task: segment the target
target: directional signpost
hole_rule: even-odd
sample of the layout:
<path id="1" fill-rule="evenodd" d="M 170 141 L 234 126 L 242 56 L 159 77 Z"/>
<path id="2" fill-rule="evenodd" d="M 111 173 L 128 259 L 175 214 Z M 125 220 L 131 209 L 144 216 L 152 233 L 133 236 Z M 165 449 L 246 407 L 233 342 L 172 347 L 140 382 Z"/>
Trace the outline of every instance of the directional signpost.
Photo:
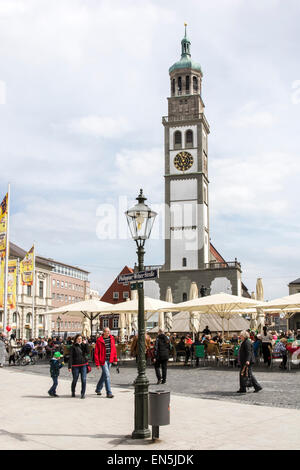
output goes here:
<path id="1" fill-rule="evenodd" d="M 134 273 L 124 274 L 119 275 L 117 281 L 119 284 L 126 283 L 131 282 L 129 283 L 140 281 L 152 280 L 159 277 L 159 269 L 155 268 L 154 269 L 142 271 Z"/>

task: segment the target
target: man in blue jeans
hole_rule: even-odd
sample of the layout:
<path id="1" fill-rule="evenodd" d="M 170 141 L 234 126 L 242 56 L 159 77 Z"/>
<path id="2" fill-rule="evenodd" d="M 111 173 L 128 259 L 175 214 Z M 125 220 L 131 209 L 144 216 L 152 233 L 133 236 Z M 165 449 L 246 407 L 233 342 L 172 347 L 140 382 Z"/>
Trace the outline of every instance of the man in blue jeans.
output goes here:
<path id="1" fill-rule="evenodd" d="M 95 393 L 100 396 L 104 383 L 106 388 L 107 398 L 113 398 L 110 382 L 110 368 L 112 363 L 117 364 L 117 354 L 116 350 L 114 337 L 110 333 L 110 328 L 104 328 L 103 335 L 97 339 L 95 350 L 94 360 L 98 370 L 102 369 L 102 373 L 99 381 L 96 387 Z"/>

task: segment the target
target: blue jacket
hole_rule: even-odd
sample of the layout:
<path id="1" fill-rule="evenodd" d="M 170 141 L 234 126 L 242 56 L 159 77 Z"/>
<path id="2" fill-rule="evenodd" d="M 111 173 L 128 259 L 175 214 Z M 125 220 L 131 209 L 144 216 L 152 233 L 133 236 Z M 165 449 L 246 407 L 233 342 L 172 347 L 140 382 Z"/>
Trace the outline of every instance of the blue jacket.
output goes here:
<path id="1" fill-rule="evenodd" d="M 60 373 L 60 368 L 64 367 L 62 366 L 64 365 L 60 363 L 58 359 L 52 358 L 50 361 L 50 373 L 51 377 L 58 377 Z"/>

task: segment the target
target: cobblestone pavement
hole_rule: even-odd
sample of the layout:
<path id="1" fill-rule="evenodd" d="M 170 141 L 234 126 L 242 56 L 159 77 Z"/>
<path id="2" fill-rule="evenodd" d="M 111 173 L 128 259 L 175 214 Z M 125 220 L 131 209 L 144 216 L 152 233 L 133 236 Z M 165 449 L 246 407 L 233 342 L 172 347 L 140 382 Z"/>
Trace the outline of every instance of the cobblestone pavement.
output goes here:
<path id="1" fill-rule="evenodd" d="M 205 399 L 227 401 L 264 406 L 300 409 L 300 368 L 295 368 L 289 372 L 280 370 L 277 364 L 272 370 L 268 370 L 264 365 L 254 368 L 254 373 L 263 390 L 258 393 L 253 393 L 253 389 L 249 389 L 246 395 L 236 395 L 239 385 L 239 368 L 218 367 L 206 367 L 192 368 L 188 366 L 175 365 L 170 362 L 168 369 L 167 384 L 157 386 L 155 372 L 153 366 L 147 367 L 147 374 L 150 384 L 150 390 L 162 389 L 170 390 L 172 394 L 177 394 Z M 112 367 L 111 372 L 112 389 L 117 386 L 134 390 L 133 382 L 138 374 L 134 363 L 130 362 L 120 366 L 120 373 L 117 373 L 116 367 Z M 49 375 L 49 366 L 47 362 L 40 362 L 35 365 L 13 367 L 17 373 Z M 100 372 L 92 365 L 92 370 L 88 377 L 88 382 L 96 384 L 100 376 Z M 66 366 L 61 369 L 61 377 L 71 379 L 71 375 Z M 78 394 L 80 390 L 79 382 L 77 386 Z"/>

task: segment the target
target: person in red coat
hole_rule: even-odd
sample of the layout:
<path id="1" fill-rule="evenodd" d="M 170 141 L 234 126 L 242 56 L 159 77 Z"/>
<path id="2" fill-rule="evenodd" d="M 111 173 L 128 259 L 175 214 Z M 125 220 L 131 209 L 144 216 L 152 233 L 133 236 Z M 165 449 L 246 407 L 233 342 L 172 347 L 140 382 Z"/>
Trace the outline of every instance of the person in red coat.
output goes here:
<path id="1" fill-rule="evenodd" d="M 98 383 L 95 391 L 97 395 L 101 395 L 103 386 L 105 383 L 107 398 L 113 398 L 110 381 L 110 368 L 112 363 L 117 364 L 117 354 L 114 337 L 110 333 L 110 328 L 104 328 L 102 336 L 98 338 L 96 343 L 95 350 L 94 358 L 97 369 L 102 368 L 102 374 Z"/>

